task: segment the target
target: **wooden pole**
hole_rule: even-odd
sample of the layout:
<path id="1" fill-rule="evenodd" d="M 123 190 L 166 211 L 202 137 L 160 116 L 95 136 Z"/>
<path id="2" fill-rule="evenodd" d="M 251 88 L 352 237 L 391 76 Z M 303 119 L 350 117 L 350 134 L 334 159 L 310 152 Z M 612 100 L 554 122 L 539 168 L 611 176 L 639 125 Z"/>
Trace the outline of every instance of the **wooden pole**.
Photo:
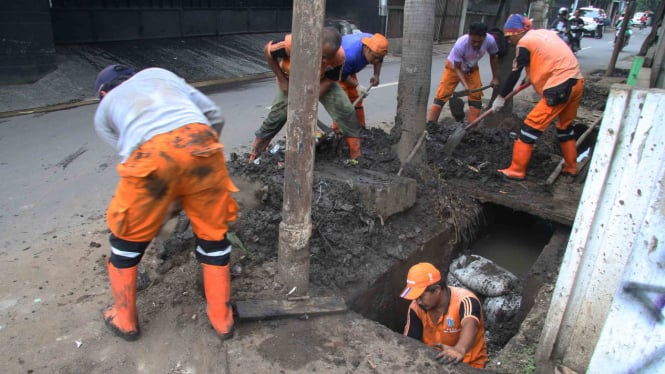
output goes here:
<path id="1" fill-rule="evenodd" d="M 289 83 L 285 165 L 282 219 L 279 227 L 278 280 L 287 289 L 291 296 L 306 295 L 309 287 L 309 269 L 310 241 L 312 229 L 311 210 L 315 137 L 319 91 L 319 80 L 322 45 L 321 37 L 325 10 L 325 0 L 295 0 L 293 8 L 291 65 Z"/>

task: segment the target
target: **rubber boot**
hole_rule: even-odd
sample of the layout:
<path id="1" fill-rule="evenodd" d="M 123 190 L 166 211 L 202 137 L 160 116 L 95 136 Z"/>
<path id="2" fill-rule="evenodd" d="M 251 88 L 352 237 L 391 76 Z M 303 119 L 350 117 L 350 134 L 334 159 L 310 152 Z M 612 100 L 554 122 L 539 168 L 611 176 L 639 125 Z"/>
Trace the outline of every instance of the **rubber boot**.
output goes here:
<path id="1" fill-rule="evenodd" d="M 223 266 L 201 264 L 202 268 L 205 294 L 207 302 L 207 313 L 212 326 L 222 340 L 231 339 L 234 333 L 234 324 L 232 310 L 230 303 L 231 289 L 231 283 L 230 268 L 228 264 Z"/>
<path id="2" fill-rule="evenodd" d="M 467 122 L 470 123 L 476 120 L 480 115 L 481 110 L 482 109 L 471 106 L 469 106 L 469 114 L 468 112 Z"/>
<path id="3" fill-rule="evenodd" d="M 128 341 L 133 341 L 139 338 L 140 334 L 140 329 L 138 323 L 138 316 L 136 304 L 138 265 L 130 268 L 119 269 L 112 265 L 110 260 L 107 265 L 114 302 L 115 303 L 104 311 L 104 319 L 107 326 L 118 336 Z"/>
<path id="4" fill-rule="evenodd" d="M 438 121 L 442 108 L 443 107 L 437 104 L 433 104 L 430 106 L 430 110 L 428 114 L 427 121 L 429 123 L 438 123 Z"/>
<path id="5" fill-rule="evenodd" d="M 357 106 L 356 108 L 355 106 L 356 116 L 362 128 L 365 129 L 366 127 L 365 118 L 364 107 L 362 106 Z"/>
<path id="6" fill-rule="evenodd" d="M 361 140 L 360 138 L 352 137 L 348 137 L 346 138 L 349 148 L 349 152 L 350 160 L 356 160 L 362 155 L 361 150 Z"/>
<path id="7" fill-rule="evenodd" d="M 252 146 L 252 150 L 249 158 L 249 162 L 253 161 L 258 157 L 265 151 L 269 144 L 271 139 L 269 138 L 264 138 L 256 137 L 254 142 Z"/>
<path id="8" fill-rule="evenodd" d="M 533 145 L 522 142 L 519 138 L 514 143 L 512 159 L 510 167 L 505 169 L 500 169 L 497 171 L 510 179 L 521 180 L 525 179 L 526 170 L 532 154 Z"/>
<path id="9" fill-rule="evenodd" d="M 569 140 L 564 142 L 560 142 L 560 146 L 564 159 L 564 166 L 561 173 L 564 175 L 576 176 L 578 172 L 577 169 L 577 157 L 576 140 Z"/>

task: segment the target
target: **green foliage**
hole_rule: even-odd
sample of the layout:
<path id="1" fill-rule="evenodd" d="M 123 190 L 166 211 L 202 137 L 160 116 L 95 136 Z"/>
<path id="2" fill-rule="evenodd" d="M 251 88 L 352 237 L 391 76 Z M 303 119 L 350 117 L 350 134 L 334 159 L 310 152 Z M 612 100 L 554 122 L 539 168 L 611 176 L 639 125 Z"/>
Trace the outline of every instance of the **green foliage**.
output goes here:
<path id="1" fill-rule="evenodd" d="M 636 3 L 636 11 L 643 11 L 647 10 L 654 11 L 658 8 L 659 2 L 662 0 L 637 0 Z"/>

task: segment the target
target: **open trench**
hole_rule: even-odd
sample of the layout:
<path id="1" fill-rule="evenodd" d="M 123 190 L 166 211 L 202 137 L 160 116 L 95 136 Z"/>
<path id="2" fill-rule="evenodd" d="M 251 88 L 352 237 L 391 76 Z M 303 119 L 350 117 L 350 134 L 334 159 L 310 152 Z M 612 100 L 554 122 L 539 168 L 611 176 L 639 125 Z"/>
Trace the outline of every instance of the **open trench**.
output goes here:
<path id="1" fill-rule="evenodd" d="M 500 318 L 492 323 L 486 318 L 486 328 L 490 355 L 497 353 L 518 330 L 520 325 L 533 305 L 536 295 L 543 283 L 555 279 L 569 232 L 568 228 L 544 219 L 495 204 L 488 203 L 482 205 L 466 227 L 458 228 L 466 232 L 462 241 L 455 240 L 459 234 L 452 225 L 444 227 L 415 251 L 404 261 L 398 261 L 381 276 L 368 288 L 348 304 L 351 309 L 399 333 L 403 333 L 409 302 L 400 298 L 398 290 L 402 290 L 410 266 L 418 262 L 431 262 L 445 273 L 454 259 L 462 254 L 483 256 L 512 273 L 519 278 L 519 283 L 514 291 L 521 296 L 521 303 L 518 311 L 508 318 Z M 476 293 L 482 303 L 486 296 Z"/>

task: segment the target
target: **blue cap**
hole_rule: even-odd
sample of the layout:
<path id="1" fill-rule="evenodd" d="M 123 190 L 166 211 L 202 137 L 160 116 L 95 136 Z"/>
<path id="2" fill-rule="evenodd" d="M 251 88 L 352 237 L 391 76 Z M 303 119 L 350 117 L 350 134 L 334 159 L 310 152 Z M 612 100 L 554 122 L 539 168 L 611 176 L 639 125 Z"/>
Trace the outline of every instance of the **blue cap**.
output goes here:
<path id="1" fill-rule="evenodd" d="M 107 91 L 107 85 L 117 79 L 123 77 L 131 77 L 136 73 L 135 68 L 131 66 L 118 64 L 113 64 L 115 65 L 110 65 L 103 69 L 98 75 L 95 82 L 95 89 L 98 94 L 103 90 Z"/>

